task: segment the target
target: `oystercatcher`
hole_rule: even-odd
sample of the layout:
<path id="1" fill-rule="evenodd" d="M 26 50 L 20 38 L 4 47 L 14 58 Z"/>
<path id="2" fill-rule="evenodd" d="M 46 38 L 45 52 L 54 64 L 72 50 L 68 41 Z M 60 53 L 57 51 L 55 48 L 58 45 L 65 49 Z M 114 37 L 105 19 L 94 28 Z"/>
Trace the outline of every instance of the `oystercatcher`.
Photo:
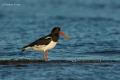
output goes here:
<path id="1" fill-rule="evenodd" d="M 49 50 L 55 47 L 58 42 L 59 36 L 60 35 L 65 37 L 65 36 L 64 32 L 60 31 L 60 27 L 54 27 L 49 35 L 42 37 L 35 41 L 23 47 L 22 50 L 23 51 L 30 49 L 38 51 L 43 51 L 44 53 L 44 57 L 45 61 L 48 61 L 48 50 Z"/>

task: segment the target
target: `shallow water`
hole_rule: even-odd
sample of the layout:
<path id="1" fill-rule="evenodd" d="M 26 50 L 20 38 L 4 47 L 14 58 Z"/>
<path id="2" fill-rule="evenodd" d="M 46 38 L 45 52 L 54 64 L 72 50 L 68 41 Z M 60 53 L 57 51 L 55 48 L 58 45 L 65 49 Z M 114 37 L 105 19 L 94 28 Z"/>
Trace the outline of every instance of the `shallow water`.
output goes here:
<path id="1" fill-rule="evenodd" d="M 7 66 L 0 66 L 0 73 L 3 73 L 1 74 L 0 74 L 1 80 L 8 80 L 6 79 L 13 80 L 17 80 L 15 79 L 20 80 L 47 80 L 45 79 L 54 80 L 116 80 L 114 79 L 118 80 L 120 79 L 119 75 L 120 71 L 120 67 L 117 66 L 120 66 L 119 64 L 71 64 L 73 65 L 69 64 L 42 64 L 36 65 L 38 64 L 34 64 L 32 65 L 15 66 L 11 65 Z"/>
<path id="2" fill-rule="evenodd" d="M 20 58 L 31 59 L 42 59 L 43 55 L 39 52 L 27 52 L 23 53 L 19 50 L 25 45 L 28 44 L 33 41 L 44 35 L 49 33 L 51 29 L 55 26 L 61 26 L 62 31 L 71 36 L 71 39 L 67 41 L 64 41 L 62 36 L 60 39 L 58 44 L 55 49 L 49 51 L 49 60 L 105 60 L 120 60 L 120 16 L 119 18 L 120 10 L 120 1 L 118 0 L 68 0 L 70 1 L 64 0 L 51 0 L 53 1 L 45 0 L 23 0 L 25 1 L 17 0 L 11 0 L 13 1 L 8 0 L 0 1 L 0 60 L 7 60 L 15 58 L 16 59 Z M 87 65 L 81 64 L 82 65 L 77 64 L 71 65 L 73 64 L 66 64 L 60 63 L 62 64 L 45 64 L 33 65 L 35 64 L 28 65 L 24 67 L 15 67 L 14 65 L 8 66 L 3 65 L 5 66 L 0 65 L 0 79 L 5 80 L 10 79 L 12 80 L 21 79 L 25 80 L 32 79 L 38 80 L 36 79 L 46 80 L 49 76 L 49 79 L 54 80 L 62 80 L 60 79 L 69 80 L 74 80 L 78 79 L 87 80 L 119 80 L 120 68 L 119 70 L 120 65 L 119 64 L 115 64 L 109 63 L 107 67 L 102 65 L 103 64 L 91 64 Z"/>

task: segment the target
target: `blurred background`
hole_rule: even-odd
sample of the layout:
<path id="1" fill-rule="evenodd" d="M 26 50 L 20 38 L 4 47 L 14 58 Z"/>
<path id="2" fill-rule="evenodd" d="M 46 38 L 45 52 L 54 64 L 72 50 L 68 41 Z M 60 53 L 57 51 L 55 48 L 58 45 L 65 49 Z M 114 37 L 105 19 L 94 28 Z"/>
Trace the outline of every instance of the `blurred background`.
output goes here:
<path id="1" fill-rule="evenodd" d="M 120 5 L 120 1 L 118 0 L 0 0 L 0 60 L 9 60 L 14 58 L 16 59 L 21 58 L 28 59 L 26 58 L 33 59 L 41 59 L 44 55 L 39 52 L 29 52 L 22 53 L 20 49 L 24 46 L 49 33 L 53 27 L 58 26 L 60 26 L 62 30 L 63 31 L 67 34 L 71 36 L 70 40 L 66 41 L 61 37 L 58 44 L 55 49 L 49 51 L 49 60 L 120 60 Z M 14 67 L 10 67 L 0 66 L 0 79 L 3 80 L 11 79 L 12 80 L 29 80 L 41 80 L 46 80 L 49 76 L 49 79 L 54 80 L 75 80 L 79 79 L 84 80 L 118 80 L 120 79 L 119 75 L 120 73 L 120 65 L 118 64 L 110 64 L 106 66 L 96 65 L 81 65 L 75 64 L 77 65 L 65 64 L 43 64 L 45 65 L 39 64 L 41 65 L 31 65 L 24 67 L 23 67 L 19 70 Z M 44 65 L 50 66 L 52 67 L 47 67 Z"/>

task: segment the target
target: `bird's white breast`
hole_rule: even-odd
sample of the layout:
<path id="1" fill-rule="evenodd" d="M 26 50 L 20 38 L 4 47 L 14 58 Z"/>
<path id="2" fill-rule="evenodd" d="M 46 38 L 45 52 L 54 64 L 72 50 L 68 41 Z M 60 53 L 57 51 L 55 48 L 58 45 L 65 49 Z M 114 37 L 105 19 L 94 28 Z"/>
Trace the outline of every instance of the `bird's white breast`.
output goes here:
<path id="1" fill-rule="evenodd" d="M 34 51 L 35 50 L 39 51 L 43 51 L 46 52 L 44 51 L 49 50 L 55 47 L 57 43 L 57 42 L 52 41 L 47 45 L 36 45 L 32 47 Z"/>
<path id="2" fill-rule="evenodd" d="M 45 47 L 44 51 L 54 48 L 56 46 L 57 42 L 52 41 Z"/>

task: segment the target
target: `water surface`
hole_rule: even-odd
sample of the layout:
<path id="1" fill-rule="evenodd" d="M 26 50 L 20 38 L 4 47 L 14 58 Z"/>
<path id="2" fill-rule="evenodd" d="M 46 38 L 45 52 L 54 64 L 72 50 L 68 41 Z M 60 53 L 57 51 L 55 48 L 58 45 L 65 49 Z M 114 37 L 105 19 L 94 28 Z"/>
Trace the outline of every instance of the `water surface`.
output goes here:
<path id="1" fill-rule="evenodd" d="M 17 0 L 2 0 L 0 3 L 0 60 L 6 60 L 23 58 L 28 59 L 42 59 L 43 55 L 41 52 L 28 52 L 22 53 L 20 49 L 25 45 L 49 33 L 54 26 L 60 26 L 63 31 L 71 36 L 71 39 L 68 41 L 64 41 L 62 37 L 60 39 L 58 44 L 55 49 L 49 51 L 49 60 L 120 60 L 120 15 L 119 17 L 120 11 L 120 1 L 118 0 L 68 0 L 70 1 L 64 0 L 51 0 L 53 1 L 45 0 L 23 0 L 25 1 Z M 35 64 L 26 65 L 21 67 L 17 67 L 14 65 L 0 65 L 0 80 L 7 80 L 9 79 L 14 80 L 29 80 L 27 79 L 34 80 L 45 80 L 49 78 L 51 80 L 81 80 L 119 80 L 120 68 L 119 70 L 120 65 L 118 64 L 110 63 L 106 65 L 102 64 L 76 64 L 62 63 L 60 64 L 41 64 L 33 65 Z"/>

